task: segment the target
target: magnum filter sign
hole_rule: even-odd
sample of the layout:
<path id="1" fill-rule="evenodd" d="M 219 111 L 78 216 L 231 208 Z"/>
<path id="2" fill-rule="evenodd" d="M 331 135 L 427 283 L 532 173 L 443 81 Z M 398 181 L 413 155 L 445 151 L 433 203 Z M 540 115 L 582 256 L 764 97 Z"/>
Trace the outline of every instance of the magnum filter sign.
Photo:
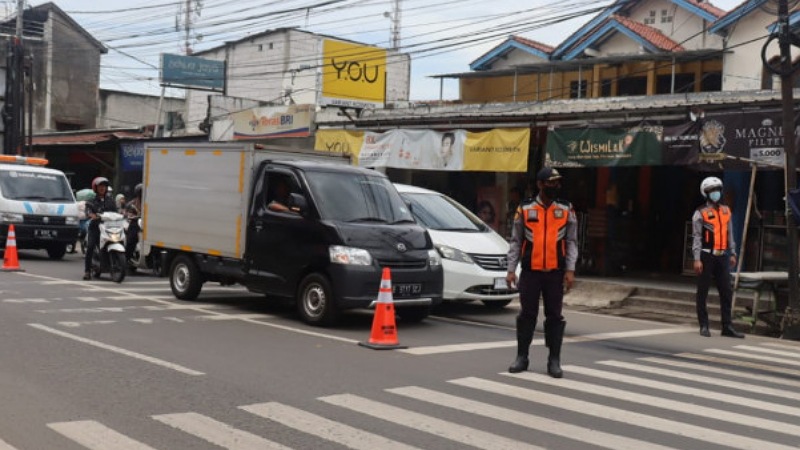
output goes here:
<path id="1" fill-rule="evenodd" d="M 361 108 L 374 106 L 383 107 L 385 101 L 386 81 L 386 50 L 374 47 L 327 39 L 323 43 L 322 86 L 322 94 L 320 104 Z"/>
<path id="2" fill-rule="evenodd" d="M 778 169 L 784 165 L 784 135 L 780 113 L 774 111 L 756 112 L 720 114 L 673 126 L 656 126 L 644 125 L 627 129 L 558 129 L 548 131 L 546 148 L 548 163 L 558 167 L 679 165 L 712 166 L 717 168 L 721 165 L 727 168 L 745 168 L 752 161 L 764 169 Z M 794 133 L 796 137 L 799 131 L 797 127 Z"/>

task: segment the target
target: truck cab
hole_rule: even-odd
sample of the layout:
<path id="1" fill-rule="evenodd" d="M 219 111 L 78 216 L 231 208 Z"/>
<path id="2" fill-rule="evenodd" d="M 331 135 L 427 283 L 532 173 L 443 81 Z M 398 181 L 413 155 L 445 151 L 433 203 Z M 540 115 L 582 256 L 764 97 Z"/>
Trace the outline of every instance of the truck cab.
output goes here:
<path id="1" fill-rule="evenodd" d="M 6 155 L 0 155 L 0 248 L 6 245 L 9 227 L 14 225 L 17 249 L 45 249 L 51 259 L 61 259 L 65 255 L 67 246 L 76 242 L 79 228 L 77 205 L 69 184 L 63 172 L 44 167 L 49 162 L 45 159 Z"/>

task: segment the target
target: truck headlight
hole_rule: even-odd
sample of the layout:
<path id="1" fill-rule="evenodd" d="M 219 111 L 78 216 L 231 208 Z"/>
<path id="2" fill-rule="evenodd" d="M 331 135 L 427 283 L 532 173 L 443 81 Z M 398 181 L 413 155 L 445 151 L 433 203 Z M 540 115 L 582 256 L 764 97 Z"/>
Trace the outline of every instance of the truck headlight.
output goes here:
<path id="1" fill-rule="evenodd" d="M 372 258 L 370 254 L 367 250 L 343 246 L 330 246 L 329 249 L 330 261 L 337 264 L 360 265 L 368 266 L 372 264 Z"/>
<path id="2" fill-rule="evenodd" d="M 436 249 L 432 249 L 428 251 L 428 263 L 430 267 L 442 266 L 441 265 L 441 258 L 438 253 Z"/>
<path id="3" fill-rule="evenodd" d="M 0 222 L 7 223 L 22 223 L 24 219 L 22 214 L 12 213 L 0 213 Z"/>
<path id="4" fill-rule="evenodd" d="M 79 221 L 77 216 L 67 216 L 65 219 L 65 224 L 68 225 L 78 225 Z"/>
<path id="5" fill-rule="evenodd" d="M 438 245 L 436 248 L 441 256 L 446 259 L 464 263 L 473 264 L 474 262 L 470 256 L 464 252 L 458 249 L 451 247 L 443 245 Z"/>

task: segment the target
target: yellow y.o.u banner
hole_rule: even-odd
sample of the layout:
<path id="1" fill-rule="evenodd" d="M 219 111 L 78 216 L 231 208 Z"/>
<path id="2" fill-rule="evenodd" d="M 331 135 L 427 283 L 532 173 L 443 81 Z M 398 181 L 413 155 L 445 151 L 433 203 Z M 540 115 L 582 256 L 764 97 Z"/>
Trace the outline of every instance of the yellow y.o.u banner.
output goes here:
<path id="1" fill-rule="evenodd" d="M 338 130 L 317 130 L 315 138 L 315 150 L 329 152 L 351 155 L 352 159 L 354 165 L 358 165 L 358 157 L 364 141 L 364 131 Z"/>

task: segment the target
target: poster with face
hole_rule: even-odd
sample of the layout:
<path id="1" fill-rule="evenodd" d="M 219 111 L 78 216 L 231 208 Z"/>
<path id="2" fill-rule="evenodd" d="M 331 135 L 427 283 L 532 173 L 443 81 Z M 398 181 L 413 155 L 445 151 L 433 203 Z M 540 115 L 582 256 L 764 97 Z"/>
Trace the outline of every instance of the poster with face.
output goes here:
<path id="1" fill-rule="evenodd" d="M 497 186 L 478 187 L 477 194 L 476 208 L 475 211 L 476 215 L 494 230 L 499 232 L 501 222 L 500 215 L 503 193 L 501 188 Z"/>

